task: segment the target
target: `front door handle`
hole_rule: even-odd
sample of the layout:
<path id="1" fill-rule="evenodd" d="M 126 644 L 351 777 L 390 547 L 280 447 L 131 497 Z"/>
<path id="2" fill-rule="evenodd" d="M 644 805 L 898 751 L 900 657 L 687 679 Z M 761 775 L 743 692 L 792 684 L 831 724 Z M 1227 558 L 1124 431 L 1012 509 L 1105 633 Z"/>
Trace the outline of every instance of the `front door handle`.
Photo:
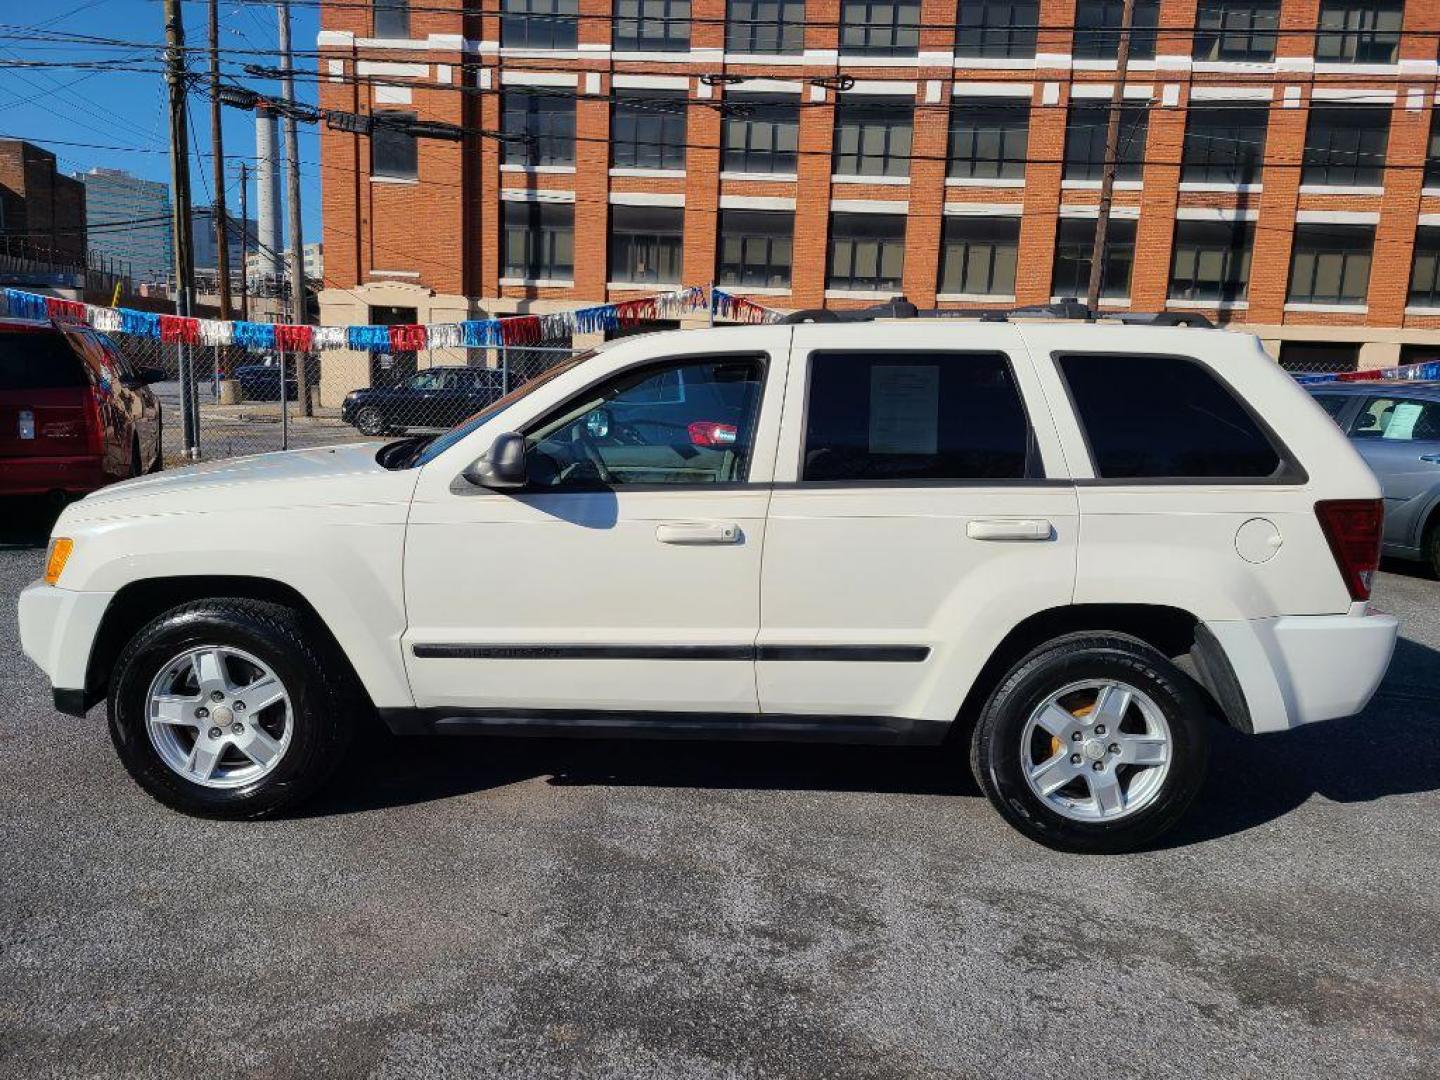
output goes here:
<path id="1" fill-rule="evenodd" d="M 741 537 L 740 527 L 736 523 L 724 522 L 668 522 L 657 525 L 656 538 L 659 542 L 671 544 L 731 544 L 738 543 Z"/>
<path id="2" fill-rule="evenodd" d="M 975 519 L 966 523 L 966 535 L 972 539 L 986 541 L 1040 541 L 1052 539 L 1054 532 L 1051 522 L 1043 519 Z"/>

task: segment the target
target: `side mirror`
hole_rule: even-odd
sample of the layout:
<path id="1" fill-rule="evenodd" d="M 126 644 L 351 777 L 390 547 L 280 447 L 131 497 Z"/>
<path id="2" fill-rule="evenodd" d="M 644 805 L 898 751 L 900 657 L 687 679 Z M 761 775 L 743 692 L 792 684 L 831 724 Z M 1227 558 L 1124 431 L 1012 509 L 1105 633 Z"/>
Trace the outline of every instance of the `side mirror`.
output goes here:
<path id="1" fill-rule="evenodd" d="M 499 490 L 510 490 L 524 487 L 528 481 L 524 436 L 514 432 L 505 432 L 496 437 L 489 451 L 466 468 L 462 474 L 467 481 L 476 486 Z"/>

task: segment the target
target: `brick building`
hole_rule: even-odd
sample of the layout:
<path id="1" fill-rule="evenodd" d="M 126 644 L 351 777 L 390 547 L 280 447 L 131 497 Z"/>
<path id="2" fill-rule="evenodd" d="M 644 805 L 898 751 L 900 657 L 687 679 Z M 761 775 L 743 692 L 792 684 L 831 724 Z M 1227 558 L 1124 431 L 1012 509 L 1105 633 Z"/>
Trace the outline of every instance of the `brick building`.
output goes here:
<path id="1" fill-rule="evenodd" d="M 86 192 L 80 182 L 57 171 L 55 155 L 33 144 L 19 140 L 0 139 L 0 250 L 18 256 L 60 265 L 85 267 L 86 261 Z"/>
<path id="2" fill-rule="evenodd" d="M 993 308 L 1085 293 L 1122 0 L 885 0 L 468 0 L 326 4 L 319 38 L 321 107 L 366 113 L 391 111 L 469 128 L 463 143 L 325 131 L 322 138 L 326 264 L 323 322 L 443 321 L 491 313 L 550 310 L 712 281 L 774 307 L 858 306 L 902 292 L 920 306 Z M 1440 0 L 1138 0 L 1122 127 L 1122 162 L 1106 262 L 1105 306 L 1143 310 L 1196 310 L 1255 331 L 1292 363 L 1376 366 L 1436 355 L 1440 342 L 1440 114 L 1436 107 Z"/>

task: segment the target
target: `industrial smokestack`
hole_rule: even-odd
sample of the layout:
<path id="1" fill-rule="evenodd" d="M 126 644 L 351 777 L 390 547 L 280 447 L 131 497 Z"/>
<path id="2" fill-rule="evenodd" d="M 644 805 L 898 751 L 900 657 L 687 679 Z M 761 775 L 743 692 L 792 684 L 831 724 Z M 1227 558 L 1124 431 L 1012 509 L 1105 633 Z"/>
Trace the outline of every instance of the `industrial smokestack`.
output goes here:
<path id="1" fill-rule="evenodd" d="M 256 151 L 257 216 L 261 276 L 279 282 L 284 280 L 283 249 L 283 229 L 281 213 L 281 177 L 278 147 L 278 116 L 273 110 L 261 107 L 256 110 Z"/>

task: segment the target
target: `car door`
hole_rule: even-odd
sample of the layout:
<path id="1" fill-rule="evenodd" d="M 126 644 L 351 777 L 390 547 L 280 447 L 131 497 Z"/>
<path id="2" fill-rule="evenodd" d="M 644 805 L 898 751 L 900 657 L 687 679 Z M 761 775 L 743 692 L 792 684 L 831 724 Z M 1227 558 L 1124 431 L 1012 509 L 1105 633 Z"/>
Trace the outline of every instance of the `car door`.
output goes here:
<path id="1" fill-rule="evenodd" d="M 1392 392 L 1367 397 L 1351 422 L 1350 437 L 1382 485 L 1385 502 L 1385 543 L 1412 549 L 1422 543 L 1421 532 L 1440 487 L 1440 402 Z"/>
<path id="2" fill-rule="evenodd" d="M 438 428 L 446 426 L 437 414 L 437 403 L 443 393 L 445 372 L 438 370 L 425 370 L 414 375 L 395 393 L 395 406 L 393 412 L 400 427 Z"/>
<path id="3" fill-rule="evenodd" d="M 414 501 L 404 554 L 408 623 L 403 645 L 418 708 L 584 714 L 695 712 L 752 715 L 757 711 L 753 651 L 759 616 L 759 574 L 789 328 L 737 329 L 721 353 L 648 359 L 616 367 L 615 354 L 646 356 L 643 339 L 587 362 L 598 374 L 536 416 L 496 420 L 525 434 L 530 483 L 513 493 L 476 488 L 458 475 L 454 454 L 425 466 Z M 650 425 L 641 401 L 663 397 L 680 370 L 686 400 L 665 403 L 665 425 Z"/>
<path id="4" fill-rule="evenodd" d="M 1010 325 L 979 323 L 967 328 L 963 347 L 936 347 L 934 323 L 887 324 L 882 345 L 857 345 L 853 326 L 823 324 L 796 328 L 762 576 L 762 618 L 757 644 L 757 682 L 762 712 L 852 718 L 853 722 L 891 730 L 939 731 L 952 719 L 966 688 L 1002 637 L 1028 613 L 1068 603 L 1073 593 L 1078 525 L 1076 493 L 1065 472 L 1054 427 L 1020 336 Z"/>

